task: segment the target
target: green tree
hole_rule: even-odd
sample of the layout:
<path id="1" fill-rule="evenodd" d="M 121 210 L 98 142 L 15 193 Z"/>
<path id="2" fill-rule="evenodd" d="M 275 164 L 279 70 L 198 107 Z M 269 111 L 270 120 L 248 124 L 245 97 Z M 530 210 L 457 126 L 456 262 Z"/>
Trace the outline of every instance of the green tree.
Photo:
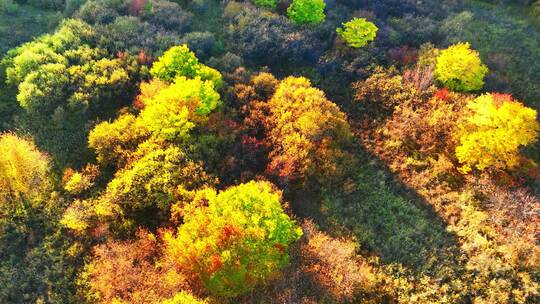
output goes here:
<path id="1" fill-rule="evenodd" d="M 275 9 L 277 5 L 277 0 L 254 0 L 253 2 L 258 6 L 264 7 L 272 9 Z"/>
<path id="2" fill-rule="evenodd" d="M 157 208 L 167 212 L 172 202 L 180 200 L 191 191 L 198 189 L 204 186 L 212 186 L 216 181 L 204 172 L 201 164 L 193 161 L 178 147 L 170 147 L 165 149 L 154 149 L 128 167 L 118 172 L 110 183 L 101 198 L 115 204 L 121 205 L 124 210 L 142 210 L 150 208 Z"/>
<path id="3" fill-rule="evenodd" d="M 203 80 L 210 80 L 214 82 L 217 87 L 221 84 L 221 74 L 217 71 L 203 64 L 201 64 L 195 54 L 189 49 L 187 45 L 184 44 L 179 46 L 175 46 L 166 51 L 153 65 L 150 72 L 154 77 L 170 82 L 172 82 L 178 77 L 183 76 L 189 78 L 194 78 L 198 76 Z"/>
<path id="4" fill-rule="evenodd" d="M 298 24 L 318 24 L 324 22 L 326 17 L 324 12 L 326 4 L 323 0 L 293 0 L 292 4 L 291 4 L 287 10 L 288 17 Z"/>
<path id="5" fill-rule="evenodd" d="M 363 47 L 375 39 L 377 34 L 378 28 L 374 23 L 368 21 L 364 18 L 355 18 L 350 21 L 343 24 L 344 28 L 339 28 L 335 31 L 348 43 L 348 45 L 355 48 L 359 48 Z"/>
<path id="6" fill-rule="evenodd" d="M 4 61 L 7 67 L 6 72 L 8 84 L 18 90 L 17 99 L 25 114 L 21 120 L 25 127 L 35 135 L 36 143 L 48 151 L 60 166 L 81 164 L 88 155 L 85 144 L 88 128 L 88 120 L 109 114 L 119 106 L 122 100 L 128 99 L 135 91 L 136 80 L 139 76 L 139 66 L 132 56 L 121 56 L 111 59 L 107 51 L 96 47 L 96 30 L 80 20 L 66 20 L 52 35 L 45 35 L 10 52 Z"/>
<path id="7" fill-rule="evenodd" d="M 484 84 L 484 79 L 489 69 L 482 63 L 478 52 L 470 49 L 470 43 L 458 43 L 458 44 L 451 46 L 447 49 L 441 51 L 437 59 L 435 70 L 436 78 L 446 87 L 452 90 L 459 91 L 473 91 L 481 89 Z"/>
<path id="8" fill-rule="evenodd" d="M 177 234 L 167 233 L 164 237 L 166 258 L 170 259 L 202 281 L 209 293 L 221 296 L 233 297 L 252 290 L 256 285 L 266 281 L 280 271 L 288 262 L 287 247 L 301 236 L 301 229 L 283 212 L 280 195 L 268 182 L 249 182 L 217 193 L 209 189 L 201 191 L 192 204 L 185 208 L 184 224 L 179 227 Z"/>

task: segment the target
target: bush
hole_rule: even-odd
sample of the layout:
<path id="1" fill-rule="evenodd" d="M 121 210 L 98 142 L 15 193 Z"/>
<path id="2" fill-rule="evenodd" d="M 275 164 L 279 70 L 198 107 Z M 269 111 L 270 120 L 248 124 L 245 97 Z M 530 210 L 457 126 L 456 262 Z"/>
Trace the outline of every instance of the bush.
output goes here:
<path id="1" fill-rule="evenodd" d="M 19 9 L 19 6 L 12 0 L 0 0 L 0 14 L 12 14 L 16 13 Z"/>
<path id="2" fill-rule="evenodd" d="M 414 102 L 418 93 L 413 86 L 405 82 L 401 76 L 397 74 L 395 70 L 385 70 L 382 68 L 378 67 L 367 80 L 355 83 L 353 87 L 356 91 L 355 97 L 356 101 L 364 103 L 373 103 L 383 107 L 391 111 L 398 106 L 404 106 L 409 103 Z"/>
<path id="3" fill-rule="evenodd" d="M 140 15 L 142 20 L 152 23 L 152 24 L 177 33 L 187 33 L 191 28 L 193 15 L 192 14 L 183 10 L 178 4 L 163 0 L 152 0 L 147 3 L 148 9 L 141 10 Z"/>
<path id="4" fill-rule="evenodd" d="M 327 4 L 322 0 L 293 0 L 292 4 L 291 4 L 287 10 L 287 16 L 291 19 L 298 24 L 318 24 L 324 22 L 326 17 L 324 11 Z"/>
<path id="5" fill-rule="evenodd" d="M 113 22 L 119 15 L 118 11 L 113 7 L 109 6 L 105 1 L 88 1 L 80 7 L 73 17 L 80 19 L 90 24 L 105 24 Z"/>
<path id="6" fill-rule="evenodd" d="M 216 42 L 214 34 L 207 32 L 192 32 L 185 35 L 180 41 L 180 43 L 185 44 L 202 60 L 209 58 L 213 51 L 216 45 Z"/>
<path id="7" fill-rule="evenodd" d="M 469 43 L 459 43 L 441 51 L 441 52 L 437 59 L 437 62 L 435 72 L 437 79 L 447 88 L 458 91 L 473 91 L 481 89 L 484 84 L 484 79 L 489 69 L 482 63 L 478 52 L 470 49 Z"/>
<path id="8" fill-rule="evenodd" d="M 79 8 L 87 2 L 86 0 L 66 0 L 66 2 L 63 14 L 65 15 L 63 16 L 69 17 L 73 15 Z"/>
<path id="9" fill-rule="evenodd" d="M 364 18 L 355 18 L 350 21 L 343 24 L 344 28 L 339 28 L 335 31 L 348 43 L 349 46 L 356 48 L 360 48 L 366 45 L 375 39 L 378 29 L 376 25 L 368 21 Z"/>
<path id="10" fill-rule="evenodd" d="M 51 173 L 49 159 L 37 149 L 33 143 L 24 139 L 20 138 L 15 135 L 7 133 L 0 135 L 0 216 L 7 218 L 13 216 L 20 216 L 29 211 L 25 207 L 43 203 L 50 191 L 52 186 L 49 174 Z"/>
<path id="11" fill-rule="evenodd" d="M 98 245 L 93 248 L 90 262 L 84 268 L 79 281 L 81 293 L 85 295 L 88 302 L 103 304 L 110 303 L 147 303 L 151 304 L 168 303 L 185 303 L 166 299 L 174 296 L 178 291 L 187 288 L 186 277 L 171 270 L 168 265 L 154 265 L 160 250 L 160 245 L 156 236 L 140 229 L 135 240 L 131 241 L 109 241 L 104 244 Z M 184 298 L 189 298 L 187 292 L 182 292 Z"/>
<path id="12" fill-rule="evenodd" d="M 253 1 L 257 6 L 269 8 L 271 9 L 275 9 L 277 5 L 277 0 L 253 0 Z"/>
<path id="13" fill-rule="evenodd" d="M 142 22 L 139 18 L 132 16 L 119 16 L 112 23 L 96 27 L 100 39 L 98 42 L 100 47 L 108 50 L 111 54 L 126 53 L 134 54 L 138 53 L 142 50 L 151 54 L 158 54 L 171 47 L 179 44 L 179 38 L 177 34 L 170 32 L 164 31 L 159 27 L 146 22 Z"/>
<path id="14" fill-rule="evenodd" d="M 276 15 L 263 14 L 258 11 L 251 11 L 239 16 L 235 19 L 235 27 L 231 30 L 233 38 L 233 43 L 238 52 L 244 60 L 261 65 L 265 65 L 282 64 L 286 62 L 293 63 L 315 63 L 324 50 L 325 46 L 315 37 L 315 33 L 306 29 L 300 30 L 285 17 Z"/>
<path id="15" fill-rule="evenodd" d="M 61 10 L 64 8 L 64 1 L 66 0 L 27 0 L 27 3 L 38 8 L 48 9 Z"/>
<path id="16" fill-rule="evenodd" d="M 199 299 L 188 293 L 184 291 L 183 291 L 179 293 L 178 293 L 173 297 L 169 299 L 163 301 L 159 304 L 208 304 L 208 301 Z"/>

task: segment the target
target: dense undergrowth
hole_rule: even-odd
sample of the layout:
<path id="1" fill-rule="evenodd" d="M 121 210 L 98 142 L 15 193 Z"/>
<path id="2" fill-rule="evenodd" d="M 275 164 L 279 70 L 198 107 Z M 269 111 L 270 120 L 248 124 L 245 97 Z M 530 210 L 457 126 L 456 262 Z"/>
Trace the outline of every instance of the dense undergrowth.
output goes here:
<path id="1" fill-rule="evenodd" d="M 537 303 L 540 299 L 540 213 L 540 154 L 538 112 L 540 108 L 540 32 L 533 1 L 438 1 L 266 0 L 244 1 L 195 0 L 0 0 L 0 179 L 0 303 Z"/>

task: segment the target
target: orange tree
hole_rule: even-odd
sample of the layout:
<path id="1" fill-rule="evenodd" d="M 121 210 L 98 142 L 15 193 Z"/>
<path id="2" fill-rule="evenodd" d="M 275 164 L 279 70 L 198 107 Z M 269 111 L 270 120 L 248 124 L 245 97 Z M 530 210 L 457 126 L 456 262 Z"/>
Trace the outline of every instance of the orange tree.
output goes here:
<path id="1" fill-rule="evenodd" d="M 344 113 L 340 111 L 339 107 L 327 99 L 324 93 L 320 90 L 312 87 L 308 79 L 301 77 L 288 77 L 278 85 L 274 95 L 268 104 L 270 115 L 267 120 L 268 142 L 271 148 L 269 170 L 277 175 L 285 181 L 303 180 L 306 176 L 321 177 L 337 176 L 341 174 L 343 169 L 349 165 L 350 155 L 342 148 L 350 142 L 351 136 L 350 127 Z"/>

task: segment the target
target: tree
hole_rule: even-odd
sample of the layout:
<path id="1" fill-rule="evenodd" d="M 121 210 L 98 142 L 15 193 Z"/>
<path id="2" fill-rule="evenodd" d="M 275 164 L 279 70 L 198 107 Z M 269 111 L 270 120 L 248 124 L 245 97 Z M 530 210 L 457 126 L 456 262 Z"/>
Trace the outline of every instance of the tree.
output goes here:
<path id="1" fill-rule="evenodd" d="M 169 232 L 164 235 L 165 253 L 166 260 L 172 260 L 201 281 L 209 292 L 220 296 L 233 297 L 252 290 L 257 284 L 264 282 L 278 273 L 288 260 L 287 247 L 301 236 L 301 230 L 282 210 L 280 194 L 267 182 L 251 182 L 232 187 L 218 193 L 214 190 L 209 189 L 201 191 L 192 204 L 184 209 L 184 224 L 179 227 L 176 236 Z"/>
<path id="2" fill-rule="evenodd" d="M 293 0 L 292 4 L 291 4 L 287 10 L 288 17 L 298 24 L 318 24 L 324 22 L 326 17 L 324 12 L 326 4 L 323 0 Z"/>
<path id="3" fill-rule="evenodd" d="M 147 127 L 140 123 L 136 116 L 129 114 L 123 114 L 112 122 L 103 122 L 95 126 L 90 132 L 88 142 L 88 146 L 94 150 L 96 154 L 98 163 L 105 166 L 112 165 L 121 168 L 131 161 L 133 153 L 137 148 L 139 144 L 146 140 L 151 134 Z"/>
<path id="4" fill-rule="evenodd" d="M 66 255 L 65 250 L 70 244 L 67 238 L 58 231 L 58 214 L 61 214 L 61 200 L 54 187 L 55 186 L 49 158 L 38 150 L 33 142 L 9 133 L 0 135 L 0 296 L 0 303 L 20 303 L 28 301 L 32 302 L 65 303 L 73 302 L 75 273 L 72 259 Z"/>
<path id="5" fill-rule="evenodd" d="M 479 170 L 484 170 L 488 168 L 499 169 L 511 169 L 517 167 L 520 161 L 519 148 L 527 145 L 536 141 L 540 130 L 540 126 L 536 119 L 537 115 L 536 111 L 512 99 L 511 95 L 493 94 L 486 94 L 477 98 L 466 106 L 466 111 L 463 115 L 463 119 L 459 122 L 456 134 L 459 142 L 455 152 L 458 160 L 463 164 L 462 171 L 469 172 L 474 167 Z"/>
<path id="6" fill-rule="evenodd" d="M 49 159 L 37 149 L 33 143 L 24 139 L 20 138 L 13 134 L 6 133 L 0 136 L 0 215 L 6 218 L 19 215 L 23 217 L 30 207 L 37 207 L 45 202 L 52 189 L 52 184 L 50 178 L 50 168 Z"/>
<path id="7" fill-rule="evenodd" d="M 271 148 L 270 157 L 269 171 L 277 174 L 284 181 L 303 181 L 310 177 L 315 179 L 341 176 L 345 167 L 351 166 L 348 153 L 345 151 L 345 147 L 350 141 L 352 135 L 345 114 L 340 111 L 339 107 L 327 99 L 325 95 L 321 90 L 311 87 L 311 83 L 308 79 L 301 77 L 288 77 L 279 84 L 274 95 L 268 104 L 271 113 L 267 120 L 268 143 Z"/>
<path id="8" fill-rule="evenodd" d="M 166 51 L 153 65 L 150 72 L 154 77 L 170 82 L 173 82 L 177 77 L 182 76 L 189 78 L 194 78 L 198 76 L 203 80 L 210 80 L 214 82 L 216 86 L 221 86 L 221 74 L 217 71 L 200 63 L 195 54 L 184 44 L 182 45 L 173 47 Z"/>
<path id="9" fill-rule="evenodd" d="M 215 184 L 215 180 L 204 171 L 201 164 L 193 161 L 178 147 L 171 147 L 166 149 L 154 149 L 144 152 L 144 156 L 128 167 L 116 173 L 115 177 L 110 181 L 104 193 L 100 199 L 106 201 L 110 204 L 119 204 L 127 213 L 145 210 L 158 209 L 166 213 L 173 202 L 188 200 L 190 192 L 206 186 L 211 186 Z"/>
<path id="10" fill-rule="evenodd" d="M 363 47 L 375 39 L 378 29 L 376 25 L 368 21 L 364 18 L 353 18 L 352 20 L 343 24 L 344 28 L 339 28 L 335 31 L 348 43 L 348 45 L 355 48 L 359 48 Z"/>
<path id="11" fill-rule="evenodd" d="M 458 44 L 451 46 L 447 49 L 441 51 L 438 57 L 435 70 L 436 78 L 446 87 L 452 90 L 461 91 L 473 91 L 481 89 L 484 84 L 484 79 L 489 69 L 482 63 L 478 52 L 470 49 L 470 43 L 458 43 Z"/>
<path id="12" fill-rule="evenodd" d="M 198 74 L 200 68 L 200 64 L 194 53 L 185 45 L 182 45 L 173 47 L 166 51 L 153 65 L 150 72 L 155 77 L 170 82 L 174 81 L 175 77 L 182 76 L 193 78 Z"/>
<path id="13" fill-rule="evenodd" d="M 140 68 L 133 57 L 110 58 L 108 52 L 96 47 L 96 31 L 89 25 L 79 20 L 65 20 L 53 35 L 45 35 L 12 51 L 6 59 L 7 68 L 6 72 L 8 84 L 18 89 L 17 100 L 25 112 L 23 119 L 24 127 L 31 131 L 35 136 L 36 143 L 48 151 L 61 166 L 73 164 L 79 166 L 87 155 L 84 145 L 88 128 L 87 122 L 100 116 L 105 116 L 117 108 L 122 100 L 128 99 L 134 92 Z"/>

